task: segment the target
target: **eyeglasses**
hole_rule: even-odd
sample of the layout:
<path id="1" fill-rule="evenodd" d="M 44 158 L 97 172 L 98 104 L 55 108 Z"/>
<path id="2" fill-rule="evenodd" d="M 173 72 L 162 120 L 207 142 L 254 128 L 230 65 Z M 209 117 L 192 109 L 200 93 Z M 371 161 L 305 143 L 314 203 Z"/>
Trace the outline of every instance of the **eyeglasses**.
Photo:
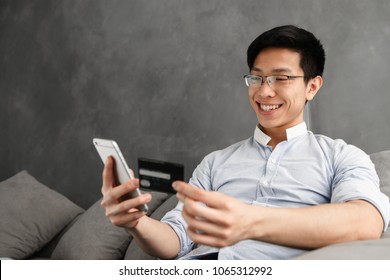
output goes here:
<path id="1" fill-rule="evenodd" d="M 246 85 L 249 87 L 261 87 L 265 81 L 266 80 L 270 88 L 275 89 L 281 86 L 284 86 L 289 85 L 291 80 L 297 78 L 305 78 L 305 76 L 296 76 L 282 75 L 262 76 L 249 75 L 245 75 L 244 77 Z"/>

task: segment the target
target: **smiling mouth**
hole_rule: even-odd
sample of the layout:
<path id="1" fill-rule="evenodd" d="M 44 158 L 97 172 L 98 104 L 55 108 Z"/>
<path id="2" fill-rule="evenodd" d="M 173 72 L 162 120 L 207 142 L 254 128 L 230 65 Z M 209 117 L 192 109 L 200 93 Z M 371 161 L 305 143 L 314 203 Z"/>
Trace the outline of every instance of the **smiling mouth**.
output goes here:
<path id="1" fill-rule="evenodd" d="M 271 111 L 276 110 L 282 106 L 281 104 L 277 105 L 267 105 L 259 103 L 258 103 L 261 110 L 266 112 L 270 112 Z"/>

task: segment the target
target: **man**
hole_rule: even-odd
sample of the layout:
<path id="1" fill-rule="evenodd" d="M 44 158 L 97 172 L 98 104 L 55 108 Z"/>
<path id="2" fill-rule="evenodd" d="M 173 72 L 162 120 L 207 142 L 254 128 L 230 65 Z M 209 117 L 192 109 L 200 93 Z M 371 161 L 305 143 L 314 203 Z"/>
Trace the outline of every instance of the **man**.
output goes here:
<path id="1" fill-rule="evenodd" d="M 180 201 L 177 207 L 165 215 L 161 222 L 152 219 L 136 209 L 138 205 L 147 203 L 152 199 L 149 193 L 136 198 L 122 202 L 118 199 L 124 194 L 139 187 L 138 179 L 114 188 L 112 159 L 108 158 L 103 174 L 102 205 L 113 224 L 127 228 L 141 247 L 148 253 L 161 258 L 276 259 L 292 258 L 308 250 L 339 242 L 368 239 L 377 239 L 388 226 L 390 214 L 389 199 L 379 191 L 379 181 L 373 165 L 369 158 L 363 151 L 340 140 L 335 140 L 309 132 L 304 122 L 304 105 L 315 97 L 323 82 L 322 75 L 326 55 L 320 42 L 312 33 L 294 26 L 281 26 L 265 32 L 253 41 L 246 52 L 250 74 L 244 77 L 249 90 L 249 100 L 259 122 L 253 137 L 206 156 L 194 172 L 189 184 L 176 181 L 173 186 Z"/>

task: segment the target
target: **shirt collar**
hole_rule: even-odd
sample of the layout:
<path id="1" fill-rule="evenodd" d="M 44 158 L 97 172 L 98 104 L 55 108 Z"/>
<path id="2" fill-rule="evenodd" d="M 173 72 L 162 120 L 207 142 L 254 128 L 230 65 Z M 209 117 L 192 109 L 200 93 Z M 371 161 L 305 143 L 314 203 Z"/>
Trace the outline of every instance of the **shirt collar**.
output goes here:
<path id="1" fill-rule="evenodd" d="M 301 122 L 301 123 L 297 125 L 290 128 L 286 129 L 287 139 L 287 141 L 299 136 L 307 132 L 307 126 L 305 122 Z M 259 124 L 255 129 L 254 136 L 255 140 L 259 143 L 265 146 L 268 144 L 271 139 L 271 137 L 270 137 L 263 132 L 259 127 Z"/>

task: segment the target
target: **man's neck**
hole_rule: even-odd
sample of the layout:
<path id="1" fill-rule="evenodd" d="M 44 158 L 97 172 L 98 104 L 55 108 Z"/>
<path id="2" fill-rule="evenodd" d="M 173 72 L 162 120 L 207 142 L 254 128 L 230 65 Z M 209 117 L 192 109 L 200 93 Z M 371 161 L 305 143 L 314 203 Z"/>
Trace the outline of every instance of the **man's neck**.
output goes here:
<path id="1" fill-rule="evenodd" d="M 264 133 L 271 139 L 267 144 L 267 145 L 272 146 L 273 150 L 280 142 L 288 140 L 288 137 L 292 136 L 292 131 L 290 131 L 291 128 L 296 127 L 304 121 L 302 119 L 302 122 L 294 124 L 295 125 L 279 127 L 267 128 L 261 127 L 259 124 L 259 127 L 262 131 Z"/>
<path id="2" fill-rule="evenodd" d="M 286 129 L 282 128 L 273 128 L 269 129 L 261 128 L 262 131 L 271 138 L 271 139 L 268 144 L 270 147 L 271 145 L 274 150 L 276 146 L 276 145 L 283 141 L 287 140 L 287 136 Z"/>

